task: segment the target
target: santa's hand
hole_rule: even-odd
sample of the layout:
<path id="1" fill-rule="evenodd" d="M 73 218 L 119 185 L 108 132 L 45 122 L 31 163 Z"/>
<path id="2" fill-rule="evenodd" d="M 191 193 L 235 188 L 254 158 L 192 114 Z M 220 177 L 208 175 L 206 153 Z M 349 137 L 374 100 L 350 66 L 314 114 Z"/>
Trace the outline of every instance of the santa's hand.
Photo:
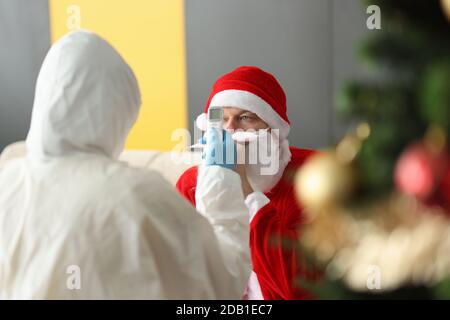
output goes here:
<path id="1" fill-rule="evenodd" d="M 254 192 L 254 191 L 251 185 L 248 180 L 246 172 L 246 168 L 245 164 L 237 164 L 234 170 L 237 174 L 238 173 L 241 179 L 241 184 L 244 195 L 244 199 L 245 198 L 250 194 Z"/>
<path id="2" fill-rule="evenodd" d="M 233 170 L 235 168 L 237 161 L 237 157 L 236 146 L 234 142 L 230 133 L 224 130 L 222 132 L 223 139 L 221 141 L 219 132 L 215 128 L 210 128 L 207 133 L 207 139 L 202 139 L 206 144 L 206 146 L 203 155 L 203 164 L 206 166 L 211 166 L 216 165 L 225 168 Z"/>

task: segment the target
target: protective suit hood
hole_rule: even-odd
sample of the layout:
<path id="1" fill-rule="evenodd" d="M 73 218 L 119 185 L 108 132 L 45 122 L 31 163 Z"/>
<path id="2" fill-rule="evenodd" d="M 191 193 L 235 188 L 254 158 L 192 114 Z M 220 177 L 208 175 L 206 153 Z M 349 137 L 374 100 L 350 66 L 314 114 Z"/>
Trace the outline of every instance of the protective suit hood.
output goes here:
<path id="1" fill-rule="evenodd" d="M 54 157 L 76 153 L 91 153 L 102 154 L 116 159 L 122 150 L 129 131 L 137 118 L 141 102 L 139 89 L 137 81 L 131 69 L 114 48 L 99 36 L 87 31 L 76 31 L 67 35 L 60 40 L 51 48 L 44 61 L 37 80 L 34 104 L 30 129 L 26 140 L 29 158 L 43 160 Z"/>

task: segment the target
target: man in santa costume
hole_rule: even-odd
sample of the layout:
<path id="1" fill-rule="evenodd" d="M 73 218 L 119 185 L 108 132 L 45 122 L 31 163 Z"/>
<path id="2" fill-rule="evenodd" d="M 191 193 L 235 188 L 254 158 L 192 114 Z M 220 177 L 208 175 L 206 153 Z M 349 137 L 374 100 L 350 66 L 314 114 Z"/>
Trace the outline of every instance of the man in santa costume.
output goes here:
<path id="1" fill-rule="evenodd" d="M 250 222 L 250 245 L 252 257 L 253 271 L 243 298 L 248 299 L 305 299 L 313 297 L 297 283 L 299 279 L 315 281 L 319 274 L 306 265 L 305 256 L 293 245 L 299 238 L 299 228 L 304 222 L 303 210 L 294 196 L 293 175 L 314 151 L 290 147 L 287 138 L 291 127 L 286 111 L 286 99 L 284 91 L 274 76 L 256 67 L 243 66 L 219 78 L 214 85 L 203 113 L 197 119 L 197 127 L 206 131 L 206 116 L 210 107 L 222 107 L 224 112 L 224 129 L 230 132 L 254 130 L 263 130 L 276 132 L 276 141 L 272 139 L 278 149 L 276 151 L 277 170 L 269 174 L 261 174 L 263 165 L 259 160 L 255 163 L 234 166 L 232 169 L 240 175 Z M 197 177 L 203 171 L 196 166 L 185 171 L 177 183 L 177 189 L 195 206 L 200 207 L 198 194 L 205 192 L 199 188 L 207 188 L 204 183 L 197 185 Z M 230 205 L 240 199 L 229 199 Z M 213 198 L 207 200 L 212 202 Z"/>

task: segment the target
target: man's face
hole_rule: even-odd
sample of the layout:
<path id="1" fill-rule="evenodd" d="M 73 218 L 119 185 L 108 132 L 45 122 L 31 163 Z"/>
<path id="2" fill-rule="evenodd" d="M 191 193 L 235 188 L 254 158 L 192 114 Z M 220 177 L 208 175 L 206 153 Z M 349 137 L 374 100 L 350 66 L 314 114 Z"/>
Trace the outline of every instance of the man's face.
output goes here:
<path id="1" fill-rule="evenodd" d="M 240 108 L 232 107 L 223 107 L 224 119 L 224 129 L 231 130 L 238 130 L 238 129 L 246 131 L 247 130 L 252 129 L 256 131 L 262 129 L 266 129 L 270 127 L 254 113 Z"/>

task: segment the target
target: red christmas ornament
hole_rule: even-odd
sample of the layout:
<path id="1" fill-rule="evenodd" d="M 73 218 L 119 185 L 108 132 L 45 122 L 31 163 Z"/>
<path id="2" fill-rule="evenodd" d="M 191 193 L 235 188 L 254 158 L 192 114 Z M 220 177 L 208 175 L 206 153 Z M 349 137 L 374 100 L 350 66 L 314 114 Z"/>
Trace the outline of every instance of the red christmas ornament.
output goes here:
<path id="1" fill-rule="evenodd" d="M 419 142 L 406 149 L 399 159 L 395 169 L 395 181 L 398 189 L 404 193 L 411 195 L 426 203 L 438 204 L 444 206 L 444 203 L 440 203 L 445 198 L 450 199 L 450 190 L 449 192 L 450 177 L 449 156 L 447 150 L 437 153 L 432 151 L 425 143 Z"/>

